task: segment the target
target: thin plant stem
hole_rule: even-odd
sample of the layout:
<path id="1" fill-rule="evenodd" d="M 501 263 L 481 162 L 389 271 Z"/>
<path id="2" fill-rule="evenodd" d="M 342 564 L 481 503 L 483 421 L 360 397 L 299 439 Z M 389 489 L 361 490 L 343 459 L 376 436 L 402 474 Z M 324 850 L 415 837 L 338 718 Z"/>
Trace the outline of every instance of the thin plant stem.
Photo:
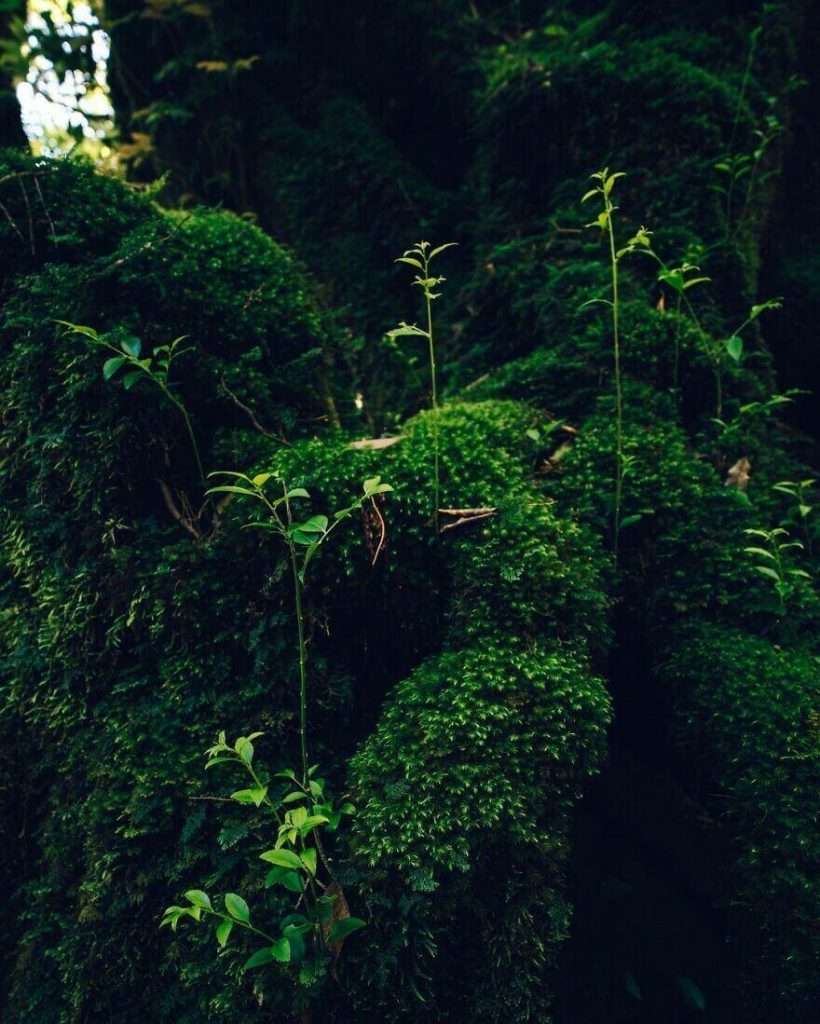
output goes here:
<path id="1" fill-rule="evenodd" d="M 306 655 L 302 601 L 302 587 L 299 579 L 294 548 L 290 544 L 291 565 L 294 583 L 294 596 L 298 635 L 299 658 L 300 704 L 300 744 L 302 767 L 303 784 L 308 785 L 307 715 L 307 684 Z"/>
<path id="2" fill-rule="evenodd" d="M 303 788 L 307 788 L 309 782 L 308 767 L 307 728 L 307 664 L 302 597 L 303 585 L 299 575 L 295 546 L 289 535 L 285 532 L 284 537 L 288 547 L 294 591 L 294 601 L 298 640 L 299 686 L 299 725 Z M 292 523 L 292 516 L 289 501 L 287 497 L 287 487 L 283 482 L 283 488 L 285 495 L 285 505 L 288 528 Z"/>
<path id="3" fill-rule="evenodd" d="M 614 537 L 613 542 L 614 556 L 617 564 L 623 483 L 623 440 L 622 395 L 620 357 L 618 260 L 616 250 L 612 215 L 614 207 L 606 193 L 604 199 L 606 209 L 611 261 L 612 295 L 612 311 L 616 408 L 616 466 L 613 527 Z"/>
<path id="4" fill-rule="evenodd" d="M 432 316 L 431 299 L 429 289 L 425 289 L 427 321 L 427 330 L 431 376 L 431 400 L 433 416 L 434 477 L 434 505 L 433 516 L 436 533 L 438 536 L 438 511 L 440 503 L 440 458 L 439 447 L 437 378 Z M 429 276 L 429 271 L 425 265 L 425 277 Z"/>
<path id="5" fill-rule="evenodd" d="M 184 405 L 171 395 L 167 388 L 162 388 L 168 398 L 179 410 L 183 418 L 192 447 L 201 481 L 205 482 L 205 475 L 191 421 L 188 413 Z"/>

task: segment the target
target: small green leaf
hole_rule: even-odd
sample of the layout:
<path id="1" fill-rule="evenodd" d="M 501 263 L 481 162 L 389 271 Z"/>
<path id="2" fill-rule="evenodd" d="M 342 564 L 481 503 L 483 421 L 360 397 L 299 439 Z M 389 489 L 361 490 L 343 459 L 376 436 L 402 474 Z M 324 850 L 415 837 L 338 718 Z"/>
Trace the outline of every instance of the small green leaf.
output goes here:
<path id="1" fill-rule="evenodd" d="M 286 819 L 291 826 L 298 827 L 302 826 L 308 817 L 308 813 L 306 807 L 299 807 L 289 811 Z"/>
<path id="2" fill-rule="evenodd" d="M 321 535 L 326 531 L 329 521 L 327 516 L 321 515 L 316 515 L 311 517 L 303 522 L 294 524 L 290 529 L 293 534 L 298 533 L 306 535 Z"/>
<path id="3" fill-rule="evenodd" d="M 459 244 L 454 242 L 448 242 L 450 243 L 445 243 L 434 248 L 429 254 L 428 259 L 432 260 L 431 259 L 440 253 L 451 247 L 457 246 Z"/>
<path id="4" fill-rule="evenodd" d="M 229 920 L 222 920 L 217 926 L 215 930 L 216 939 L 220 947 L 224 949 L 233 928 L 233 922 Z"/>
<path id="5" fill-rule="evenodd" d="M 236 920 L 242 923 L 248 923 L 250 919 L 250 912 L 247 902 L 240 896 L 233 893 L 227 893 L 225 896 L 225 907 L 228 913 Z"/>
<path id="6" fill-rule="evenodd" d="M 73 333 L 79 334 L 95 342 L 99 341 L 99 335 L 97 331 L 92 328 L 86 326 L 73 324 L 63 320 L 56 319 L 54 322 L 67 328 Z"/>
<path id="7" fill-rule="evenodd" d="M 301 835 L 304 836 L 308 834 L 314 829 L 329 822 L 327 816 L 315 814 L 308 817 L 299 826 Z"/>
<path id="8" fill-rule="evenodd" d="M 143 372 L 139 370 L 135 370 L 126 374 L 122 380 L 123 385 L 126 390 L 130 390 L 143 376 Z"/>
<path id="9" fill-rule="evenodd" d="M 328 944 L 334 944 L 343 940 L 349 935 L 356 931 L 366 927 L 366 922 L 356 917 L 348 917 L 336 921 L 331 928 L 327 938 Z"/>
<path id="10" fill-rule="evenodd" d="M 756 554 L 771 560 L 776 561 L 775 555 L 771 552 L 765 549 L 758 547 L 744 547 L 744 551 L 751 554 Z"/>
<path id="11" fill-rule="evenodd" d="M 405 336 L 417 336 L 428 337 L 427 332 L 414 325 L 410 325 L 403 323 L 398 327 L 386 332 L 386 336 L 392 339 Z"/>
<path id="12" fill-rule="evenodd" d="M 205 493 L 207 495 L 219 493 L 226 493 L 239 494 L 253 497 L 257 497 L 256 493 L 252 490 L 235 485 L 222 485 L 208 489 Z"/>
<path id="13" fill-rule="evenodd" d="M 271 478 L 272 474 L 270 473 L 263 473 L 255 475 L 252 479 L 252 483 L 257 487 L 261 488 Z"/>
<path id="14" fill-rule="evenodd" d="M 237 791 L 231 794 L 231 799 L 241 804 L 248 805 L 254 804 L 257 807 L 261 806 L 267 795 L 267 787 L 253 787 Z"/>
<path id="15" fill-rule="evenodd" d="M 625 176 L 625 172 L 616 172 L 605 179 L 604 186 L 604 191 L 606 195 L 609 195 L 613 187 L 616 180 L 621 177 Z"/>
<path id="16" fill-rule="evenodd" d="M 753 568 L 761 574 L 771 578 L 780 583 L 780 578 L 776 571 L 766 566 L 755 565 Z"/>
<path id="17" fill-rule="evenodd" d="M 690 1008 L 700 1011 L 704 1011 L 706 1007 L 706 1000 L 704 994 L 693 980 L 687 977 L 678 977 L 677 982 L 685 1001 Z"/>
<path id="18" fill-rule="evenodd" d="M 412 266 L 420 270 L 423 270 L 423 266 L 421 262 L 414 258 L 410 257 L 403 256 L 396 259 L 395 262 L 401 262 Z"/>
<path id="19" fill-rule="evenodd" d="M 186 899 L 187 899 L 195 906 L 210 910 L 212 909 L 211 901 L 206 893 L 200 890 L 190 890 L 184 893 Z"/>
<path id="20" fill-rule="evenodd" d="M 110 380 L 111 378 L 123 364 L 127 362 L 126 356 L 108 358 L 103 365 L 103 376 L 105 380 Z"/>
<path id="21" fill-rule="evenodd" d="M 251 765 L 254 755 L 254 749 L 253 745 L 248 738 L 243 736 L 238 738 L 235 744 L 235 751 L 246 765 Z"/>
<path id="22" fill-rule="evenodd" d="M 273 954 L 272 947 L 264 947 L 253 954 L 244 964 L 244 969 L 249 970 L 272 962 L 276 959 Z"/>
<path id="23" fill-rule="evenodd" d="M 290 891 L 297 893 L 303 892 L 305 887 L 301 876 L 296 871 L 290 870 L 283 873 L 279 881 L 284 887 Z"/>
<path id="24" fill-rule="evenodd" d="M 138 358 L 141 351 L 141 342 L 139 338 L 135 337 L 131 337 L 123 340 L 120 347 L 126 353 L 134 358 Z"/>
<path id="25" fill-rule="evenodd" d="M 260 856 L 261 859 L 274 865 L 291 869 L 302 870 L 303 866 L 301 861 L 297 854 L 291 851 L 282 849 L 273 849 L 264 852 Z"/>
<path id="26" fill-rule="evenodd" d="M 734 361 L 739 362 L 742 356 L 743 350 L 743 340 L 735 334 L 724 343 L 728 354 Z"/>
<path id="27" fill-rule="evenodd" d="M 276 941 L 271 948 L 273 958 L 279 962 L 286 963 L 291 961 L 291 948 L 290 941 L 284 937 Z"/>
<path id="28" fill-rule="evenodd" d="M 366 497 L 371 497 L 378 494 L 391 492 L 394 488 L 390 485 L 382 482 L 379 476 L 367 479 L 363 483 L 363 492 Z"/>
<path id="29" fill-rule="evenodd" d="M 307 869 L 311 876 L 315 876 L 317 867 L 317 852 L 315 848 L 309 848 L 302 851 L 301 856 L 302 862 Z"/>

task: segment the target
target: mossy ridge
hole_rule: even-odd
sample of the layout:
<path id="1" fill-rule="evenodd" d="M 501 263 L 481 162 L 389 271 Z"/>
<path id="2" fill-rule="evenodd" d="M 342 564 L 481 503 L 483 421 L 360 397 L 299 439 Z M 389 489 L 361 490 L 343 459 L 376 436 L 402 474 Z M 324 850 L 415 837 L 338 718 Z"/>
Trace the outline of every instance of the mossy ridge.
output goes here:
<path id="1" fill-rule="evenodd" d="M 816 827 L 820 781 L 820 663 L 815 652 L 786 648 L 749 632 L 696 621 L 676 632 L 672 656 L 660 662 L 657 675 L 660 684 L 671 688 L 678 718 L 678 741 L 688 760 L 693 782 L 701 792 L 716 783 L 730 798 L 729 803 L 702 797 L 735 840 L 739 892 L 732 908 L 733 932 L 762 976 L 747 980 L 746 1005 L 778 1012 L 787 1005 L 797 1021 L 810 1021 L 819 994 L 813 966 L 820 955 L 815 918 L 820 895 L 816 867 L 820 851 Z"/>

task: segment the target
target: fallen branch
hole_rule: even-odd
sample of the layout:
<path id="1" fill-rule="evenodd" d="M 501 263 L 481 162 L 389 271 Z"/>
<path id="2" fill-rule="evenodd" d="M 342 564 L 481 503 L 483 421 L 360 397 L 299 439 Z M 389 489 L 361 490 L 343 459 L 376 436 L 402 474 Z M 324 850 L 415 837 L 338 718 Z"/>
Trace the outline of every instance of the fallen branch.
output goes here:
<path id="1" fill-rule="evenodd" d="M 478 507 L 474 508 L 463 508 L 459 509 L 449 508 L 442 508 L 438 509 L 439 515 L 452 516 L 457 517 L 455 521 L 446 523 L 440 528 L 439 533 L 443 533 L 452 529 L 492 517 L 497 513 L 497 507 Z"/>

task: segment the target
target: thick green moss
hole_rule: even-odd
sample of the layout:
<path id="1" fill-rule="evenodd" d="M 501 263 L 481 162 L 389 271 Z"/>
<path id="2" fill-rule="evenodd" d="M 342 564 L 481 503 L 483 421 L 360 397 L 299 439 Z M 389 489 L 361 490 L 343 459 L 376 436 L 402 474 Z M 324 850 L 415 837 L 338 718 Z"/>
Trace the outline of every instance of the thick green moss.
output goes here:
<path id="1" fill-rule="evenodd" d="M 757 1014 L 761 1005 L 776 1016 L 787 1005 L 796 1019 L 809 1021 L 819 995 L 815 968 L 820 952 L 816 923 L 820 886 L 817 869 L 820 847 L 816 826 L 820 785 L 820 666 L 816 655 L 800 650 L 785 650 L 763 637 L 702 623 L 679 631 L 671 658 L 662 660 L 658 674 L 660 684 L 671 687 L 678 716 L 678 735 L 695 786 L 710 790 L 715 782 L 728 800 L 710 801 L 732 839 L 740 888 L 732 910 L 735 935 L 756 965 L 756 976 L 747 978 L 747 1001 Z"/>
<path id="2" fill-rule="evenodd" d="M 573 649 L 526 647 L 485 632 L 478 647 L 443 654 L 421 666 L 391 693 L 376 732 L 351 762 L 351 779 L 362 809 L 354 842 L 355 852 L 373 866 L 395 866 L 405 872 L 423 870 L 435 875 L 453 870 L 466 871 L 490 833 L 498 832 L 512 845 L 536 844 L 544 838 L 544 815 L 573 803 L 575 785 L 594 767 L 602 752 L 608 716 L 608 701 L 602 684 Z"/>

